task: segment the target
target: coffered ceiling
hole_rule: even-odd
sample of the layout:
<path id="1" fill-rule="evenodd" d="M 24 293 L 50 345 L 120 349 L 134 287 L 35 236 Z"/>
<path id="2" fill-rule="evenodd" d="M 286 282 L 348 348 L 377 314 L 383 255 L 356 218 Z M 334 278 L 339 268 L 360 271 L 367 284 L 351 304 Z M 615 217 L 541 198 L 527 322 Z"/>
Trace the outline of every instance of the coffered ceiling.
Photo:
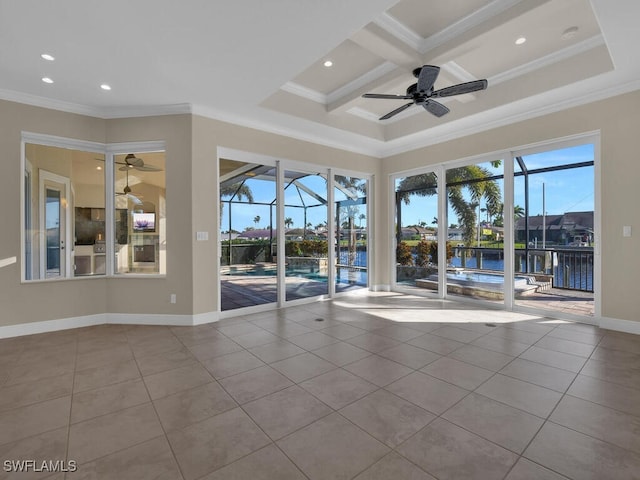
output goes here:
<path id="1" fill-rule="evenodd" d="M 633 0 L 337 0 L 220 1 L 116 0 L 105 3 L 83 0 L 61 0 L 57 2 L 0 0 L 0 98 L 110 118 L 185 111 L 377 156 L 383 156 L 640 88 L 640 65 L 633 50 L 640 40 L 640 2 Z M 378 118 L 407 101 L 361 98 L 364 93 L 403 94 L 415 80 L 412 69 L 427 64 L 441 67 L 435 89 L 486 77 L 489 89 L 441 100 L 452 111 L 439 119 L 415 105 L 386 121 Z M 44 52 L 57 57 L 51 63 L 39 57 Z M 43 84 L 41 77 L 52 77 L 54 84 Z M 100 90 L 101 83 L 109 83 L 111 91 Z"/>

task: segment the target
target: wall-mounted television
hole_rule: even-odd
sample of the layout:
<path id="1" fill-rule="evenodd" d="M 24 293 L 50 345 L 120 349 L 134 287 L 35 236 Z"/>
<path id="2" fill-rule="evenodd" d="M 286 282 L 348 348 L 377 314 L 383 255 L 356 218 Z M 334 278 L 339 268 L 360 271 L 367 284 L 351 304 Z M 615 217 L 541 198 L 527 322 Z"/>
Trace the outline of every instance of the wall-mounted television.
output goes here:
<path id="1" fill-rule="evenodd" d="M 132 230 L 138 232 L 155 232 L 155 221 L 156 217 L 155 213 L 133 213 L 132 224 Z"/>

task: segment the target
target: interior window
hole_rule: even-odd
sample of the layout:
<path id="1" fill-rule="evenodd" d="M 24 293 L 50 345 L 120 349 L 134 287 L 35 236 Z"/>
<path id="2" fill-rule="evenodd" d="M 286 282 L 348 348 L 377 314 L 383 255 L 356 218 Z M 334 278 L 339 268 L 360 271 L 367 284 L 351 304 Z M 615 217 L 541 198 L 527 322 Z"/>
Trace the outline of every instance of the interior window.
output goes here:
<path id="1" fill-rule="evenodd" d="M 52 279 L 105 274 L 105 251 L 101 247 L 105 239 L 105 182 L 104 175 L 105 159 L 104 154 L 43 145 L 27 143 L 25 147 L 24 196 L 24 280 Z"/>
<path id="2" fill-rule="evenodd" d="M 165 152 L 139 152 L 114 155 L 114 272 L 118 274 L 166 274 L 166 198 L 165 175 Z"/>

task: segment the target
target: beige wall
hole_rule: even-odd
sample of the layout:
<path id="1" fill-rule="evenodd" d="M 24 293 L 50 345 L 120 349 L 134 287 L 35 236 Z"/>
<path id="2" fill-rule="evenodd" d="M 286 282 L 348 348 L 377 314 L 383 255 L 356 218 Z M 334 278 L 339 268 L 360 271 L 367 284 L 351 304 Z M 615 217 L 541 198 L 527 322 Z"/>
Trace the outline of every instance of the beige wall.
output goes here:
<path id="1" fill-rule="evenodd" d="M 602 172 L 602 227 L 601 246 L 603 271 L 602 316 L 627 320 L 640 320 L 637 300 L 640 296 L 637 255 L 640 250 L 640 213 L 637 183 L 640 173 L 636 150 L 636 126 L 640 124 L 640 91 L 604 101 L 500 128 L 381 160 L 197 116 L 181 115 L 126 119 L 104 120 L 0 101 L 0 198 L 4 206 L 0 234 L 0 259 L 15 256 L 20 260 L 20 215 L 17 206 L 20 202 L 20 136 L 22 131 L 104 143 L 161 140 L 166 142 L 167 214 L 167 274 L 165 278 L 97 278 L 20 284 L 20 263 L 0 269 L 0 326 L 108 312 L 119 313 L 195 314 L 216 311 L 218 293 L 216 247 L 219 209 L 216 188 L 218 177 L 216 166 L 217 147 L 224 147 L 285 159 L 375 174 L 375 246 L 376 270 L 372 280 L 373 285 L 389 284 L 392 241 L 388 198 L 389 174 L 395 172 L 596 130 L 601 130 Z M 209 231 L 209 242 L 195 242 L 195 231 Z M 634 237 L 622 238 L 622 225 L 634 226 Z M 177 294 L 177 304 L 169 304 L 170 293 Z"/>
<path id="2" fill-rule="evenodd" d="M 3 206 L 0 233 L 0 259 L 15 256 L 19 259 L 16 264 L 0 269 L 0 325 L 6 325 L 103 313 L 106 307 L 105 279 L 89 279 L 82 281 L 48 282 L 34 282 L 21 285 L 20 263 L 21 255 L 20 190 L 22 176 L 21 167 L 21 131 L 99 142 L 105 142 L 105 121 L 78 115 L 33 107 L 0 100 L 0 202 Z"/>
<path id="3" fill-rule="evenodd" d="M 602 101 L 529 120 L 387 158 L 383 162 L 383 175 L 388 178 L 389 174 L 426 165 L 431 165 L 536 143 L 597 130 L 601 131 L 601 175 L 600 184 L 602 195 L 601 211 L 602 225 L 601 239 L 602 265 L 602 317 L 640 321 L 640 283 L 638 279 L 640 243 L 640 202 L 637 183 L 640 178 L 640 162 L 638 158 L 638 126 L 640 122 L 640 92 L 634 92 Z M 633 225 L 634 235 L 630 238 L 622 238 L 622 225 Z M 389 258 L 382 262 L 383 278 L 389 278 Z M 384 191 L 380 202 L 388 202 L 388 194 Z M 390 227 L 388 215 L 383 226 L 387 231 Z M 387 204 L 376 202 L 383 210 Z M 386 251 L 391 250 L 388 241 Z"/>
<path id="4" fill-rule="evenodd" d="M 166 145 L 166 172 L 167 272 L 165 278 L 127 278 L 126 276 L 107 279 L 107 292 L 106 311 L 112 313 L 125 313 L 190 315 L 192 311 L 192 285 L 191 266 L 192 262 L 191 181 L 191 115 L 170 115 L 166 116 L 108 120 L 106 124 L 106 143 L 157 141 L 164 141 Z M 171 294 L 176 294 L 177 303 L 171 304 L 169 300 Z"/>

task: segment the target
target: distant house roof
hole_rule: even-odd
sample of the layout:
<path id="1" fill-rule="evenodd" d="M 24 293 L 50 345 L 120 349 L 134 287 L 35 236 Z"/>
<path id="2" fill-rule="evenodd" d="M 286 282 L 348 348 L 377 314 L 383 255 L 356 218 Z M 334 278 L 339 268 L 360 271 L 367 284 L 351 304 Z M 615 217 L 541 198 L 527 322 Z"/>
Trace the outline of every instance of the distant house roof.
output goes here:
<path id="1" fill-rule="evenodd" d="M 562 215 L 547 215 L 544 220 L 542 215 L 529 216 L 529 231 L 538 230 L 542 230 L 543 226 L 543 221 L 547 230 L 577 230 L 581 231 L 588 230 L 593 230 L 594 215 L 593 211 L 587 211 L 585 212 L 568 212 Z M 516 219 L 515 226 L 516 230 L 525 230 L 525 217 Z"/>
<path id="2" fill-rule="evenodd" d="M 292 236 L 301 237 L 305 234 L 305 230 L 301 228 L 293 228 L 285 231 L 285 235 L 288 236 Z M 306 234 L 307 233 L 311 232 L 311 230 L 306 230 Z"/>
<path id="3" fill-rule="evenodd" d="M 277 230 L 263 229 L 257 229 L 253 230 L 248 230 L 243 232 L 239 234 L 237 238 L 256 239 L 270 238 L 271 237 L 275 238 L 277 234 Z"/>

